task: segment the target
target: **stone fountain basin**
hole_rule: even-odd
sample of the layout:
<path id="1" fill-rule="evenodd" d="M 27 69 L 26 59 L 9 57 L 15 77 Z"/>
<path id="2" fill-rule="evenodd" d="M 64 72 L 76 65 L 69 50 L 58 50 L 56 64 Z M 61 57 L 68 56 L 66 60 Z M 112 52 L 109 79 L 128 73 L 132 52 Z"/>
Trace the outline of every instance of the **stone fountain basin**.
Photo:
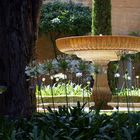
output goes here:
<path id="1" fill-rule="evenodd" d="M 103 61 L 101 60 L 110 61 L 115 61 L 120 59 L 120 55 L 123 53 L 136 53 L 140 51 L 140 37 L 124 36 L 115 36 L 107 35 L 105 36 L 77 36 L 62 38 L 56 40 L 56 44 L 59 50 L 62 52 L 69 54 L 75 54 L 79 57 L 88 60 Z"/>

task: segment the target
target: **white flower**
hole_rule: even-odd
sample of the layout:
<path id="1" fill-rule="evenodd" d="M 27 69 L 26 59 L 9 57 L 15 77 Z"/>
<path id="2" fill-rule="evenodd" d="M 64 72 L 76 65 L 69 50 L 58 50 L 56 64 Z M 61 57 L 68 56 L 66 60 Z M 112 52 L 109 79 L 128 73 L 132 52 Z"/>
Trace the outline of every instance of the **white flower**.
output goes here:
<path id="1" fill-rule="evenodd" d="M 88 69 L 89 73 L 93 73 L 94 71 L 95 70 L 93 65 L 91 64 L 89 64 L 89 68 Z"/>
<path id="2" fill-rule="evenodd" d="M 30 66 L 26 66 L 25 70 L 25 74 L 28 76 L 32 77 L 36 77 L 37 73 L 37 69 L 36 66 L 32 67 Z"/>
<path id="3" fill-rule="evenodd" d="M 139 75 L 136 75 L 136 79 L 139 79 Z"/>
<path id="4" fill-rule="evenodd" d="M 84 72 L 88 74 L 92 74 L 94 71 L 94 67 L 92 63 L 85 61 L 80 60 L 82 59 L 78 60 L 80 59 L 73 59 L 75 58 L 70 55 L 59 55 L 58 57 L 57 55 L 57 60 L 58 64 L 57 64 L 58 66 L 58 70 L 61 69 L 60 67 L 65 64 L 66 70 L 70 70 L 71 74 L 72 73 Z"/>
<path id="5" fill-rule="evenodd" d="M 76 91 L 80 89 L 81 91 L 80 85 L 76 85 L 74 88 L 75 92 Z"/>
<path id="6" fill-rule="evenodd" d="M 70 63 L 70 69 L 72 73 L 76 72 L 74 73 L 78 72 L 78 68 L 79 62 L 78 60 L 71 60 Z"/>
<path id="7" fill-rule="evenodd" d="M 120 77 L 120 74 L 119 73 L 115 73 L 114 77 L 116 78 Z"/>
<path id="8" fill-rule="evenodd" d="M 53 59 L 52 62 L 53 65 L 57 65 L 58 63 L 59 62 L 55 59 Z"/>
<path id="9" fill-rule="evenodd" d="M 27 66 L 26 65 L 25 70 L 29 70 L 30 68 L 31 67 Z"/>
<path id="10" fill-rule="evenodd" d="M 41 75 L 45 73 L 43 68 L 43 64 L 39 64 L 36 66 L 36 70 L 39 75 Z"/>
<path id="11" fill-rule="evenodd" d="M 131 77 L 129 76 L 128 75 L 127 80 L 131 80 Z"/>
<path id="12" fill-rule="evenodd" d="M 25 70 L 25 74 L 28 76 L 30 76 L 30 67 L 28 66 L 26 66 Z"/>
<path id="13" fill-rule="evenodd" d="M 59 78 L 56 78 L 56 81 L 59 81 Z"/>
<path id="14" fill-rule="evenodd" d="M 42 78 L 43 83 L 46 79 L 44 78 Z"/>
<path id="15" fill-rule="evenodd" d="M 64 75 L 63 73 L 60 73 L 56 74 L 50 77 L 53 79 L 54 78 L 63 79 L 67 79 L 67 75 Z"/>
<path id="16" fill-rule="evenodd" d="M 70 21 L 73 22 L 75 18 L 73 14 L 71 17 L 70 15 Z"/>
<path id="17" fill-rule="evenodd" d="M 80 73 L 76 73 L 76 77 L 81 77 L 82 75 L 82 73 L 78 72 Z"/>
<path id="18" fill-rule="evenodd" d="M 54 78 L 54 76 L 51 76 L 50 79 L 53 80 Z"/>
<path id="19" fill-rule="evenodd" d="M 36 77 L 42 75 L 47 75 L 51 74 L 51 75 L 57 72 L 59 76 L 57 77 L 62 79 L 67 78 L 66 74 L 65 76 L 63 75 L 62 77 L 62 73 L 60 76 L 60 71 L 65 70 L 71 73 L 76 73 L 76 77 L 81 77 L 83 72 L 88 75 L 93 73 L 95 70 L 95 69 L 92 63 L 84 61 L 77 59 L 73 59 L 75 58 L 69 55 L 60 55 L 56 58 L 58 59 L 48 60 L 43 63 L 39 64 L 35 61 L 33 61 L 30 65 L 25 68 L 25 72 L 28 76 L 32 77 Z"/>
<path id="20" fill-rule="evenodd" d="M 124 76 L 124 79 L 127 80 L 131 80 L 131 78 L 128 74 L 127 72 Z"/>
<path id="21" fill-rule="evenodd" d="M 52 23 L 56 23 L 59 24 L 61 22 L 59 18 L 55 18 L 51 20 Z"/>

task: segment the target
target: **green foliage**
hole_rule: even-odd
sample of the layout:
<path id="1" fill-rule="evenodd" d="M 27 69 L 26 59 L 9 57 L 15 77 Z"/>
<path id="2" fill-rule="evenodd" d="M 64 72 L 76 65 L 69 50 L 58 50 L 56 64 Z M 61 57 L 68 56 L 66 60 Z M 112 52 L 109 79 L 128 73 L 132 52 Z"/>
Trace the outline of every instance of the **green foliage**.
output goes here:
<path id="1" fill-rule="evenodd" d="M 140 96 L 140 89 L 123 89 L 123 90 L 116 92 L 115 95 L 117 94 L 121 96 L 126 96 L 124 95 L 133 96 Z"/>
<path id="2" fill-rule="evenodd" d="M 138 36 L 139 38 L 140 34 L 140 31 L 133 31 L 129 33 L 129 35 L 134 36 Z"/>
<path id="3" fill-rule="evenodd" d="M 92 14 L 92 34 L 97 35 L 101 34 L 106 35 L 110 35 L 112 34 L 111 21 L 111 0 L 91 0 L 93 1 Z"/>
<path id="4" fill-rule="evenodd" d="M 108 74 L 108 83 L 110 88 L 112 92 L 115 92 L 117 87 L 118 79 L 119 78 L 115 77 L 115 75 L 118 71 L 119 67 L 118 61 L 113 61 L 115 62 L 110 62 L 108 65 L 109 68 L 108 69 L 107 76 Z"/>
<path id="5" fill-rule="evenodd" d="M 43 5 L 41 11 L 41 15 L 39 27 L 41 32 L 47 33 L 52 32 L 56 32 L 61 34 L 70 35 L 83 35 L 90 32 L 91 30 L 91 10 L 89 7 L 85 7 L 81 5 L 72 3 L 68 3 L 55 1 L 55 2 L 50 3 Z"/>
<path id="6" fill-rule="evenodd" d="M 39 114 L 35 115 L 30 119 L 19 119 L 13 120 L 6 118 L 5 119 L 1 118 L 0 119 L 0 139 L 3 140 L 58 140 L 83 140 L 88 138 L 88 140 L 94 140 L 92 139 L 103 140 L 136 140 L 140 139 L 140 113 L 120 113 L 116 112 L 110 115 L 97 113 L 95 112 L 85 112 L 84 110 L 84 106 L 80 106 L 80 103 L 78 102 L 76 107 L 66 108 L 65 106 L 63 107 L 59 107 L 57 111 L 55 110 L 51 110 L 51 108 L 48 108 L 48 113 L 44 115 L 45 114 Z"/>
<path id="7" fill-rule="evenodd" d="M 0 86 L 0 94 L 4 93 L 7 89 L 7 87 L 5 86 Z"/>
<path id="8" fill-rule="evenodd" d="M 140 59 L 140 53 L 135 53 L 137 54 L 131 54 L 130 57 L 134 63 L 139 63 Z M 133 31 L 128 34 L 131 36 L 140 37 L 140 31 Z"/>

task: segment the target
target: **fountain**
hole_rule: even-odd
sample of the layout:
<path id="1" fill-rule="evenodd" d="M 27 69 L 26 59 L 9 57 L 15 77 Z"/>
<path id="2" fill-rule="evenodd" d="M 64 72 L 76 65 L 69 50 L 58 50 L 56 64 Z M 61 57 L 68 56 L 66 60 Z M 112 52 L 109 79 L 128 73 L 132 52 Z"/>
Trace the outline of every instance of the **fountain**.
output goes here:
<path id="1" fill-rule="evenodd" d="M 122 54 L 135 53 L 140 52 L 140 39 L 139 37 L 125 36 L 115 36 L 108 35 L 104 36 L 78 36 L 62 38 L 56 40 L 56 44 L 59 50 L 64 53 L 69 54 L 74 54 L 81 58 L 85 60 L 92 61 L 93 63 L 98 65 L 101 69 L 100 73 L 95 77 L 95 83 L 93 89 L 93 100 L 95 104 L 94 108 L 107 109 L 111 109 L 112 107 L 107 104 L 107 103 L 111 101 L 112 94 L 109 87 L 107 77 L 107 65 L 110 61 L 114 61 L 119 60 Z"/>

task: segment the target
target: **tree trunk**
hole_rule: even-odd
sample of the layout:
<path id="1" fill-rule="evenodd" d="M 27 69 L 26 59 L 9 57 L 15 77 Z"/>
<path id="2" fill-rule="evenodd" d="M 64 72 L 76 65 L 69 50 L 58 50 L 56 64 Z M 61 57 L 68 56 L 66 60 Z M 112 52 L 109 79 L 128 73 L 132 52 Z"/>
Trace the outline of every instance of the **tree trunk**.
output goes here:
<path id="1" fill-rule="evenodd" d="M 37 27 L 39 12 L 39 8 L 41 4 L 41 0 L 15 0 L 11 1 L 7 0 L 2 1 L 2 0 L 0 2 L 0 85 L 5 86 L 7 87 L 7 91 L 0 95 L 0 115 L 7 115 L 12 117 L 25 116 L 31 115 L 35 110 L 35 104 L 34 100 L 35 94 L 29 90 L 29 83 L 25 74 L 25 69 L 26 65 L 30 62 L 34 55 L 36 36 L 37 38 Z"/>

